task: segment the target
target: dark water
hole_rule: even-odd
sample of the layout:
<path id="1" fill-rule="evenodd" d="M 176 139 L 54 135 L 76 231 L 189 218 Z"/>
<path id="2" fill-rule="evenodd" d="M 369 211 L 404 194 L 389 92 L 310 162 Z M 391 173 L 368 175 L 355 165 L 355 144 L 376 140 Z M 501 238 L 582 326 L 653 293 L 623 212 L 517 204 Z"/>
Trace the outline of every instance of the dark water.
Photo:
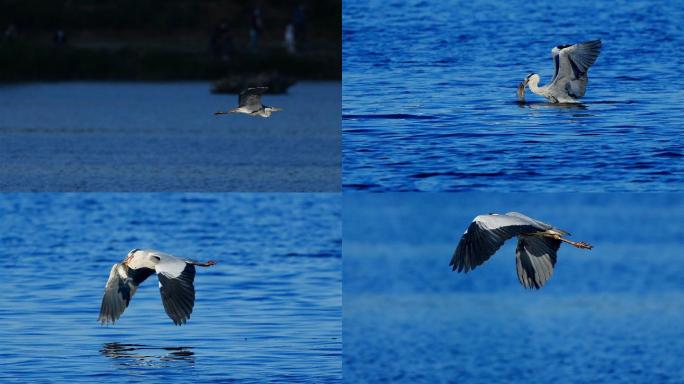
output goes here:
<path id="1" fill-rule="evenodd" d="M 351 194 L 344 197 L 344 297 L 344 377 L 347 382 L 457 382 L 480 383 L 538 382 L 682 383 L 684 379 L 681 357 L 684 353 L 684 265 L 681 261 L 684 242 L 684 195 L 652 194 L 415 194 Z M 515 241 L 506 243 L 487 263 L 468 274 L 453 273 L 448 264 L 460 236 L 477 213 L 520 211 L 572 232 L 572 239 L 587 241 L 595 246 L 590 252 L 562 245 L 552 279 L 539 291 L 529 291 L 518 284 L 515 268 Z"/>
<path id="2" fill-rule="evenodd" d="M 676 191 L 684 180 L 683 89 L 684 2 L 638 1 L 601 2 L 586 0 L 559 3 L 554 1 L 494 1 L 446 2 L 414 0 L 410 1 L 347 1 L 343 3 L 343 187 L 349 190 L 396 191 L 451 191 L 474 190 L 509 191 Z M 519 82 L 530 72 L 540 73 L 542 86 L 553 77 L 553 66 L 550 51 L 555 45 L 575 43 L 595 38 L 603 39 L 602 53 L 589 73 L 590 81 L 582 106 L 558 107 L 527 91 L 527 105 L 517 105 L 515 91 Z"/>
<path id="3" fill-rule="evenodd" d="M 285 109 L 266 119 L 241 115 L 213 116 L 213 112 L 237 106 L 237 95 L 214 95 L 209 92 L 210 84 L 202 82 L 152 83 L 73 83 L 5 85 L 0 88 L 0 191 L 200 191 L 337 191 L 340 187 L 340 84 L 335 82 L 303 82 L 292 87 L 288 95 L 264 95 L 263 103 Z"/>
<path id="4" fill-rule="evenodd" d="M 284 382 L 341 382 L 341 238 L 339 194 L 87 194 L 73 194 L 0 194 L 0 266 L 2 270 L 0 305 L 0 382 L 126 382 Z M 102 292 L 112 264 L 124 258 L 129 249 L 151 247 L 186 257 L 218 260 L 216 267 L 198 268 L 195 284 L 197 298 L 190 322 L 177 328 L 164 313 L 154 275 L 143 283 L 120 320 L 113 326 L 100 326 L 97 321 Z"/>

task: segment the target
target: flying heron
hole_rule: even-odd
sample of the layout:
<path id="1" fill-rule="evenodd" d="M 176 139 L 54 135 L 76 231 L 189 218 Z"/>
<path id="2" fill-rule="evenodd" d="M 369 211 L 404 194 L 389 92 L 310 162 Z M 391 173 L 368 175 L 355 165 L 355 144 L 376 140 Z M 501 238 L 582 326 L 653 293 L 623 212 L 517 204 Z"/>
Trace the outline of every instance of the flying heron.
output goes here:
<path id="1" fill-rule="evenodd" d="M 543 96 L 553 103 L 578 103 L 580 98 L 584 96 L 588 80 L 588 70 L 595 62 L 600 53 L 601 45 L 601 40 L 593 40 L 573 45 L 561 45 L 554 47 L 551 51 L 555 69 L 554 75 L 550 83 L 539 87 L 540 77 L 537 73 L 530 74 L 519 84 L 517 92 L 519 102 L 524 102 L 525 87 L 528 86 L 533 93 Z"/>
<path id="2" fill-rule="evenodd" d="M 127 307 L 138 286 L 151 275 L 156 272 L 159 282 L 159 286 L 163 305 L 166 313 L 176 325 L 185 324 L 190 317 L 195 302 L 195 292 L 193 284 L 195 273 L 195 266 L 209 267 L 217 263 L 210 261 L 205 263 L 184 259 L 161 252 L 149 249 L 134 249 L 128 253 L 127 257 L 123 262 L 114 264 L 111 269 L 109 278 L 106 284 L 98 320 L 102 323 L 114 323 L 121 315 Z"/>
<path id="3" fill-rule="evenodd" d="M 226 112 L 221 111 L 213 113 L 216 115 L 220 115 L 232 113 L 241 113 L 253 116 L 269 117 L 273 112 L 282 111 L 282 109 L 280 108 L 263 105 L 261 101 L 261 95 L 265 93 L 268 89 L 268 87 L 257 87 L 255 88 L 249 88 L 241 92 L 239 96 L 238 107 L 231 109 Z"/>
<path id="4" fill-rule="evenodd" d="M 519 281 L 526 288 L 540 288 L 550 279 L 556 260 L 556 254 L 562 241 L 581 249 L 592 249 L 592 245 L 582 242 L 575 242 L 562 237 L 570 233 L 516 212 L 510 212 L 503 215 L 497 214 L 480 215 L 475 218 L 463 235 L 456 248 L 450 263 L 451 269 L 466 273 L 487 261 L 503 244 L 507 240 L 514 236 L 518 237 L 516 252 L 516 265 Z"/>

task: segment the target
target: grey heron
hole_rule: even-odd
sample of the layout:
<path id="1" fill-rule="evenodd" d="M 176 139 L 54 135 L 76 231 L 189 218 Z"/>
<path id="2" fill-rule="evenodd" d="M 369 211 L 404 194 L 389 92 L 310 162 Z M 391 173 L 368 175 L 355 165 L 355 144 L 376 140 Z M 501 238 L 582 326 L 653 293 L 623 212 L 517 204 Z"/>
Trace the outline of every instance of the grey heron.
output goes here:
<path id="1" fill-rule="evenodd" d="M 226 112 L 221 111 L 213 113 L 216 115 L 220 115 L 232 113 L 241 113 L 253 116 L 269 117 L 273 112 L 282 111 L 282 109 L 280 108 L 263 105 L 261 101 L 261 95 L 267 91 L 269 87 L 257 87 L 244 90 L 239 94 L 238 107 L 231 109 Z"/>
<path id="2" fill-rule="evenodd" d="M 158 278 L 162 302 L 166 313 L 177 326 L 186 323 L 193 309 L 195 298 L 195 292 L 193 284 L 195 275 L 195 266 L 208 267 L 214 265 L 215 261 L 209 261 L 205 263 L 184 259 L 161 252 L 149 249 L 134 249 L 129 252 L 127 258 L 121 262 L 113 265 L 105 288 L 98 320 L 103 324 L 115 322 L 125 310 L 139 285 L 151 275 L 156 272 Z"/>
<path id="3" fill-rule="evenodd" d="M 602 45 L 601 40 L 593 40 L 573 45 L 560 45 L 553 48 L 551 52 L 554 63 L 554 75 L 550 82 L 543 86 L 539 87 L 540 77 L 537 73 L 528 74 L 518 87 L 517 95 L 520 102 L 524 102 L 525 87 L 528 86 L 533 93 L 543 96 L 553 103 L 578 103 L 580 98 L 584 96 L 588 81 L 588 70 L 596 61 Z"/>
<path id="4" fill-rule="evenodd" d="M 497 214 L 480 215 L 475 218 L 464 233 L 455 250 L 450 263 L 452 270 L 467 273 L 486 261 L 510 238 L 517 236 L 518 240 L 516 251 L 516 268 L 520 283 L 526 288 L 540 288 L 549 280 L 556 262 L 556 254 L 562 242 L 567 243 L 581 249 L 592 249 L 592 246 L 584 242 L 575 242 L 562 237 L 570 234 L 569 233 L 537 220 L 516 212 L 510 212 L 503 215 Z"/>

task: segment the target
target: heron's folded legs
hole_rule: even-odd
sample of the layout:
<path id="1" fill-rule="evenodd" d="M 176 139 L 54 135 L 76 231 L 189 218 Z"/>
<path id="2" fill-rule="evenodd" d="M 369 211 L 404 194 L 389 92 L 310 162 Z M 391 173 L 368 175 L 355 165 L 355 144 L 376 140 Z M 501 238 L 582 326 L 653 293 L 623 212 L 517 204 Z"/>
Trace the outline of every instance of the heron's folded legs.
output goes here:
<path id="1" fill-rule="evenodd" d="M 214 115 L 221 115 L 228 114 L 228 112 L 218 111 L 219 112 L 214 112 Z"/>
<path id="2" fill-rule="evenodd" d="M 569 244 L 578 248 L 592 250 L 593 246 L 587 243 L 583 242 L 576 242 L 566 239 L 559 237 L 558 236 L 558 240 Z"/>

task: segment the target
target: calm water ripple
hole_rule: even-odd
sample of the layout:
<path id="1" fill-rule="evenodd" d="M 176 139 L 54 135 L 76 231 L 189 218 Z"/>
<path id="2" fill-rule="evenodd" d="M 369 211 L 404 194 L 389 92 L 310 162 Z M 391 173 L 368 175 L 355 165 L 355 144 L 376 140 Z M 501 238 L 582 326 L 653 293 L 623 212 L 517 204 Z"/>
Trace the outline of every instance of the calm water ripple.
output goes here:
<path id="1" fill-rule="evenodd" d="M 294 85 L 286 95 L 265 95 L 264 103 L 284 108 L 283 112 L 266 119 L 247 116 L 214 116 L 213 112 L 236 104 L 236 95 L 211 94 L 207 82 L 67 82 L 0 85 L 0 190 L 16 192 L 90 191 L 151 192 L 206 192 L 245 191 L 283 192 L 335 192 L 340 190 L 341 137 L 340 132 L 340 82 L 304 82 Z M 316 100 L 316 108 L 311 108 L 311 100 Z"/>
<path id="2" fill-rule="evenodd" d="M 684 227 L 672 223 L 684 223 L 684 194 L 658 194 L 496 193 L 474 192 L 470 193 L 364 193 L 344 194 L 344 379 L 351 383 L 397 382 L 402 383 L 501 383 L 558 382 L 576 384 L 592 382 L 629 383 L 682 383 L 684 374 L 681 358 L 684 353 L 684 266 L 682 259 Z M 509 241 L 484 264 L 468 274 L 453 273 L 448 264 L 460 236 L 475 215 L 488 212 L 505 212 L 515 209 L 572 232 L 572 239 L 588 241 L 595 247 L 589 252 L 562 245 L 552 278 L 539 292 L 521 288 L 515 270 L 515 240 Z"/>
<path id="3" fill-rule="evenodd" d="M 684 39 L 684 2 L 644 1 L 611 3 L 581 0 L 557 6 L 557 2 L 531 1 L 477 1 L 458 3 L 413 0 L 404 2 L 350 1 L 343 2 L 343 185 L 346 190 L 393 191 L 457 191 L 470 190 L 515 191 L 676 191 L 684 180 L 684 136 L 681 131 L 684 105 L 684 79 L 681 75 Z M 590 81 L 584 103 L 574 106 L 551 105 L 529 92 L 524 106 L 515 101 L 515 88 L 528 72 L 539 72 L 543 84 L 552 77 L 551 47 L 558 44 L 579 42 L 593 38 L 603 38 L 603 51 L 590 72 Z M 573 22 L 584 15 L 591 15 L 591 23 Z"/>
<path id="4" fill-rule="evenodd" d="M 286 380 L 309 383 L 341 382 L 341 235 L 339 194 L 112 194 L 108 193 L 46 194 L 6 194 L 0 194 L 0 266 L 6 273 L 0 281 L 0 318 L 2 322 L 0 329 L 0 382 L 61 382 L 127 381 L 185 382 L 275 382 Z M 97 319 L 103 288 L 112 264 L 121 260 L 131 248 L 152 247 L 185 257 L 218 260 L 216 267 L 198 269 L 195 284 L 197 298 L 191 320 L 185 326 L 175 327 L 163 311 L 155 276 L 143 283 L 125 313 L 114 326 L 99 326 Z"/>

